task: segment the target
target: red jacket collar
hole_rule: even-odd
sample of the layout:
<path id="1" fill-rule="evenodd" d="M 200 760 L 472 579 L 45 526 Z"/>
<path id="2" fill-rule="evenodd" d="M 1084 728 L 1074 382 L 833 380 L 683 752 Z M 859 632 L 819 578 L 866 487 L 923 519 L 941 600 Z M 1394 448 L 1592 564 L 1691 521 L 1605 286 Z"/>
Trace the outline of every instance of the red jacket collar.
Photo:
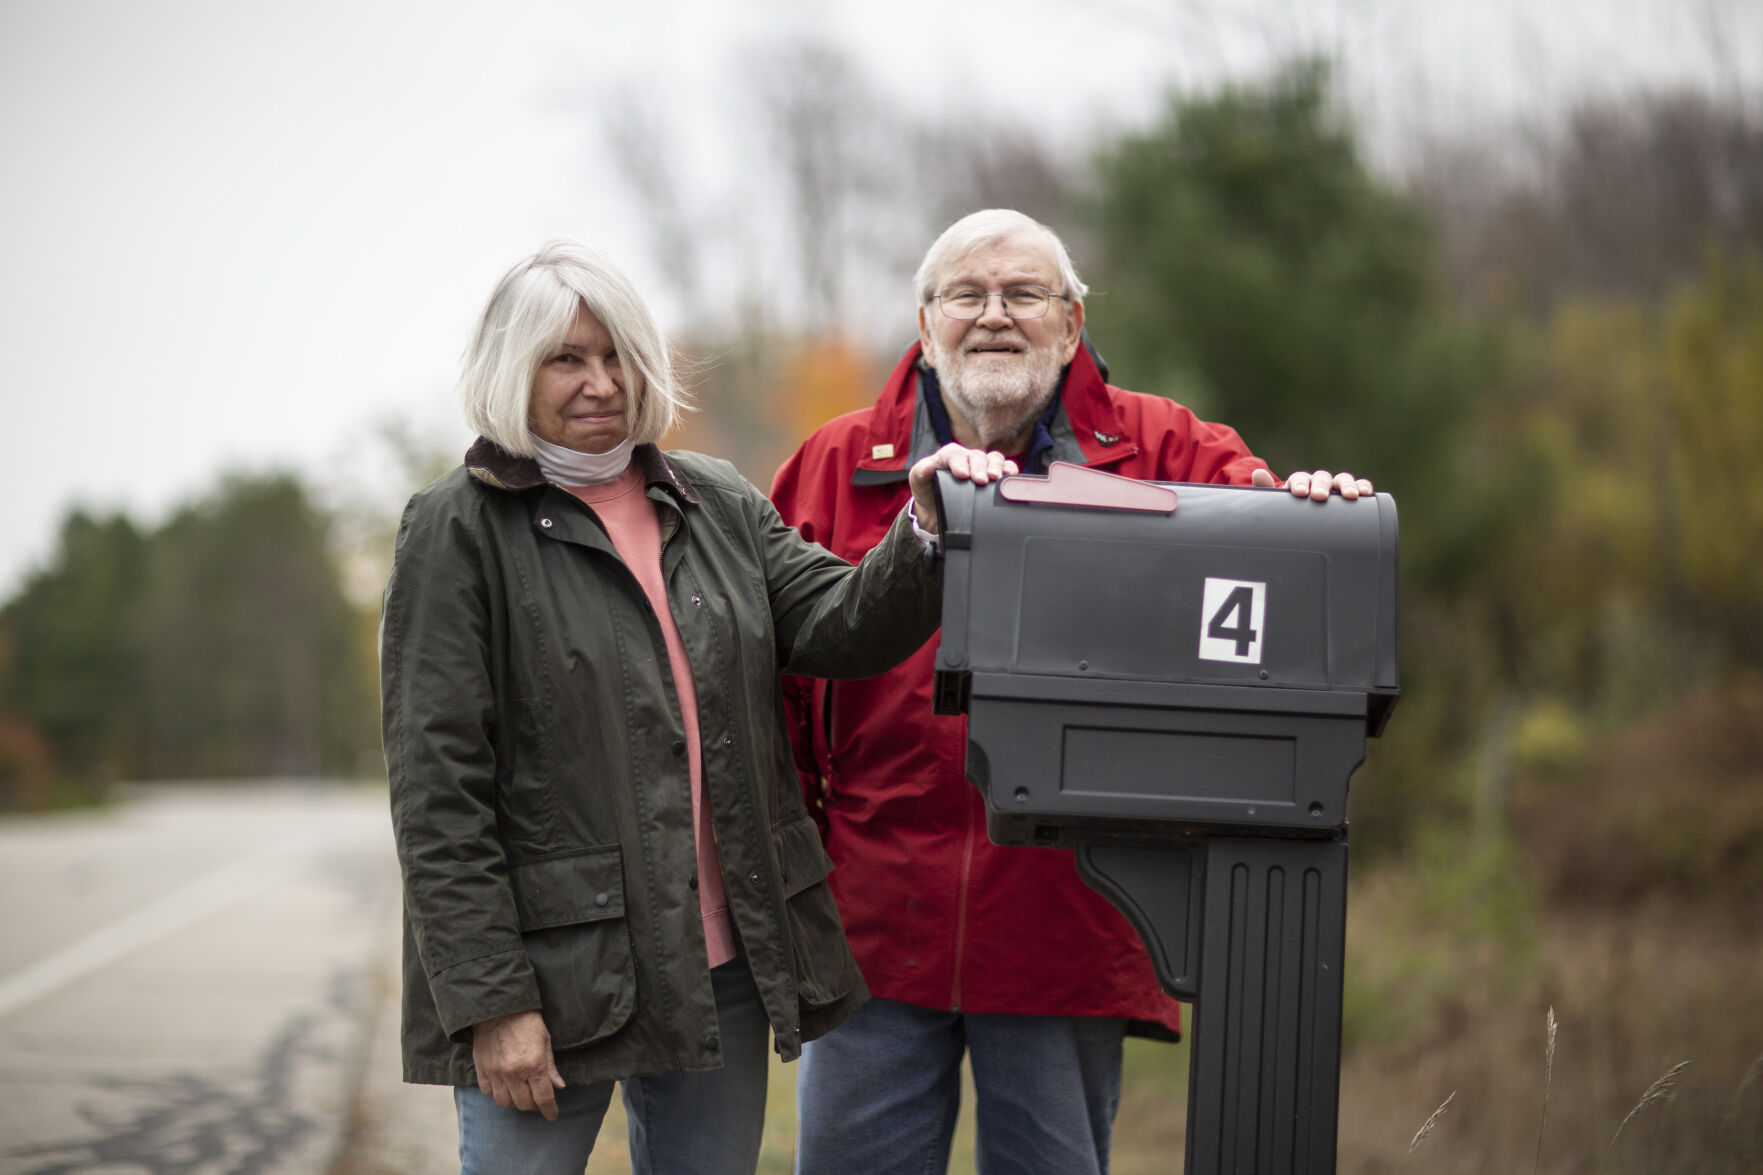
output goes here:
<path id="1" fill-rule="evenodd" d="M 1061 411 L 1086 465 L 1109 465 L 1138 453 L 1138 438 L 1131 435 L 1116 411 L 1112 395 L 1085 346 L 1078 347 L 1060 391 Z M 927 454 L 913 452 L 914 421 L 918 411 L 918 365 L 922 344 L 914 343 L 904 354 L 890 376 L 876 404 L 856 470 L 904 472 L 912 460 Z"/>

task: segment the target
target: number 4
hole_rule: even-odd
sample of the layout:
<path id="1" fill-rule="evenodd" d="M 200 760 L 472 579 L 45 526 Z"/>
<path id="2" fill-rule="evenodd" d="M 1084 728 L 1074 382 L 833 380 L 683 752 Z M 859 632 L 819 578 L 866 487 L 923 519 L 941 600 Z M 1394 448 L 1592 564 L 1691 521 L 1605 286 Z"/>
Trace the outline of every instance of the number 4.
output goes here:
<path id="1" fill-rule="evenodd" d="M 1261 582 L 1206 578 L 1204 585 L 1198 655 L 1200 659 L 1254 664 L 1261 661 L 1262 637 L 1264 630 L 1266 584 Z"/>

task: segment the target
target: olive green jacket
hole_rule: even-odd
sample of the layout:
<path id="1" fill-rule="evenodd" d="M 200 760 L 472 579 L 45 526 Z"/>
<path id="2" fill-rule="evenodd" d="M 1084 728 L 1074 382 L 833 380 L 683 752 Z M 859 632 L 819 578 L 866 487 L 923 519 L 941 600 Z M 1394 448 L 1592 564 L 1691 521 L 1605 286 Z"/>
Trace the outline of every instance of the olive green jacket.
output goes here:
<path id="1" fill-rule="evenodd" d="M 644 593 L 590 509 L 521 460 L 480 439 L 463 465 L 412 497 L 401 521 L 381 625 L 383 728 L 394 827 L 404 880 L 403 1068 L 407 1082 L 472 1085 L 471 1026 L 497 1015 L 541 1009 L 563 1078 L 571 1084 L 668 1071 L 714 1069 L 722 1064 L 696 884 L 691 789 L 681 713 L 661 629 Z M 662 522 L 664 584 L 696 686 L 704 776 L 732 919 L 784 1060 L 843 1020 L 867 998 L 825 879 L 830 865 L 804 804 L 781 715 L 779 672 L 845 678 L 880 673 L 918 649 L 937 627 L 941 579 L 904 520 L 857 568 L 801 538 L 730 464 L 699 455 L 640 446 L 636 454 Z"/>

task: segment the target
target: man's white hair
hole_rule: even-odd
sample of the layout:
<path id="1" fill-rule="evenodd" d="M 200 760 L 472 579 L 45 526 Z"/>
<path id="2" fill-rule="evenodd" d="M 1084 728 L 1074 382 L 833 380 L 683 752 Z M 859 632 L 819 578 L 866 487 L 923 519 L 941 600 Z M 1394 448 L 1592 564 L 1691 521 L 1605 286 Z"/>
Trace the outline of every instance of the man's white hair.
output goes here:
<path id="1" fill-rule="evenodd" d="M 1051 229 L 1023 213 L 1009 209 L 987 209 L 968 214 L 945 229 L 928 250 L 915 275 L 919 304 L 927 307 L 935 295 L 938 276 L 945 267 L 992 243 L 1030 231 L 1042 234 L 1049 244 L 1057 262 L 1061 289 L 1053 292 L 1066 294 L 1072 302 L 1081 302 L 1089 289 L 1079 277 L 1063 242 Z"/>
<path id="2" fill-rule="evenodd" d="M 547 242 L 538 252 L 514 265 L 501 279 L 487 303 L 465 356 L 458 390 L 468 426 L 513 455 L 534 456 L 530 418 L 534 379 L 539 365 L 562 345 L 584 307 L 606 327 L 628 376 L 636 375 L 641 383 L 626 400 L 628 436 L 637 443 L 658 442 L 691 402 L 675 371 L 671 352 L 645 300 L 607 254 L 574 240 L 560 238 Z"/>

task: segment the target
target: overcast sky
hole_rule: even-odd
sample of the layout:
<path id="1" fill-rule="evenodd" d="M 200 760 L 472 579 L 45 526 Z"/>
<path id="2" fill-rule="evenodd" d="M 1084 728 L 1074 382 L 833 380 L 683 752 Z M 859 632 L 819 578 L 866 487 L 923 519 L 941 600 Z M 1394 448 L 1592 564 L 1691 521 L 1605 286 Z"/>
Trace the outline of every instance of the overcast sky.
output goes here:
<path id="1" fill-rule="evenodd" d="M 592 130 L 593 112 L 621 102 L 652 105 L 689 155 L 675 164 L 693 200 L 715 201 L 720 181 L 751 163 L 734 147 L 751 51 L 795 37 L 819 37 L 856 55 L 881 89 L 912 109 L 958 106 L 1037 122 L 1068 144 L 1097 127 L 1145 121 L 1168 86 L 1199 87 L 1307 44 L 1333 48 L 1351 69 L 1351 92 L 1385 143 L 1427 117 L 1534 109 L 1576 92 L 1763 76 L 1759 0 L 1578 0 L 1537 7 L 1528 0 L 1091 0 L 960 6 L 941 0 L 645 0 L 641 3 L 306 0 L 0 0 L 0 595 L 1 602 L 50 554 L 60 517 L 73 505 L 128 511 L 145 524 L 213 485 L 220 471 L 286 465 L 319 477 L 360 453 L 376 421 L 399 418 L 463 446 L 450 387 L 466 332 L 498 274 L 550 234 L 578 235 L 610 250 L 671 315 L 641 217 Z"/>

